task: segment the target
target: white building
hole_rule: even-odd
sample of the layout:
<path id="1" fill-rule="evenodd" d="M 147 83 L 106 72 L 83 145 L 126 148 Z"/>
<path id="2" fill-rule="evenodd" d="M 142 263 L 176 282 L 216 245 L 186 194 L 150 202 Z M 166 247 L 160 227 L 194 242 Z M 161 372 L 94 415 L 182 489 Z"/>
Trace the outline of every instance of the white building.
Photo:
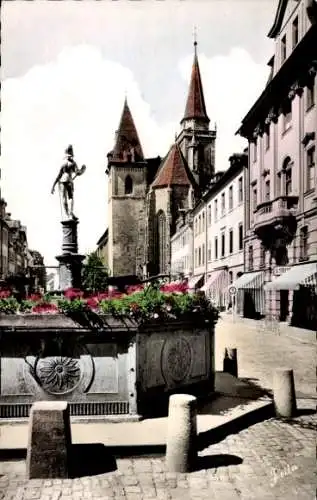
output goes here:
<path id="1" fill-rule="evenodd" d="M 315 329 L 317 320 L 317 298 L 316 294 L 317 276 L 317 158 L 317 108 L 316 104 L 317 86 L 317 5 L 314 0 L 279 0 L 273 26 L 268 35 L 272 40 L 274 54 L 270 60 L 271 74 L 266 86 L 243 120 L 238 133 L 249 141 L 249 165 L 246 178 L 246 205 L 245 270 L 250 276 L 248 290 L 245 294 L 249 305 L 245 307 L 245 316 L 252 317 L 257 313 L 274 315 L 281 321 L 289 321 L 293 326 Z M 258 283 L 256 287 L 251 282 L 252 275 L 261 278 L 262 284 Z"/>
<path id="2" fill-rule="evenodd" d="M 226 171 L 217 173 L 214 182 L 195 207 L 178 226 L 176 233 L 172 239 L 172 268 L 189 279 L 189 288 L 201 288 L 213 301 L 217 307 L 226 308 L 230 302 L 228 286 L 244 272 L 244 254 L 243 250 L 244 230 L 244 170 L 247 166 L 247 154 L 234 154 L 230 159 L 230 168 Z"/>
<path id="3" fill-rule="evenodd" d="M 178 276 L 182 275 L 183 277 L 190 278 L 193 270 L 193 257 L 192 253 L 193 247 L 193 233 L 190 214 L 187 216 L 181 216 L 177 223 L 177 230 L 175 234 L 171 239 L 171 272 L 172 276 Z"/>
<path id="4" fill-rule="evenodd" d="M 51 271 L 51 272 L 47 274 L 46 283 L 46 291 L 51 291 L 51 292 L 59 290 L 59 274 L 57 270 L 55 271 Z"/>

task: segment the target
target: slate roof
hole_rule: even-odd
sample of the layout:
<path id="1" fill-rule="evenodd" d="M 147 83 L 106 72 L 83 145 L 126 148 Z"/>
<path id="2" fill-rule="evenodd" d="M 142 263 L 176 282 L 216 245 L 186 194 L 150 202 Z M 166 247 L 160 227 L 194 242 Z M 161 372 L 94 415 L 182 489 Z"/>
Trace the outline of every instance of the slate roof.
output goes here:
<path id="1" fill-rule="evenodd" d="M 114 161 L 127 161 L 127 154 L 131 153 L 131 148 L 134 148 L 135 156 L 134 161 L 140 161 L 144 160 L 143 151 L 134 122 L 131 112 L 126 99 L 125 99 L 122 113 L 118 130 L 116 134 L 116 139 L 114 148 L 112 152 L 112 156 Z"/>
<path id="2" fill-rule="evenodd" d="M 196 183 L 192 174 L 182 153 L 177 143 L 173 144 L 164 160 L 163 161 L 152 184 L 152 188 L 160 188 L 174 186 L 190 186 Z"/>
<path id="3" fill-rule="evenodd" d="M 209 119 L 207 114 L 206 109 L 203 90 L 200 72 L 197 54 L 195 44 L 195 51 L 192 69 L 190 82 L 188 95 L 185 110 L 184 116 L 182 120 L 191 119 L 195 118 L 204 119 L 209 122 Z"/>

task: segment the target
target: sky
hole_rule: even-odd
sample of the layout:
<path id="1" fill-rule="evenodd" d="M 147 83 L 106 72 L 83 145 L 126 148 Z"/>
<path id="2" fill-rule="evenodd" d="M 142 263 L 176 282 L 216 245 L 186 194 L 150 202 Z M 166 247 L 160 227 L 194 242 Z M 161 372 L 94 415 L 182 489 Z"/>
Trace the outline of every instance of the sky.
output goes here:
<path id="1" fill-rule="evenodd" d="M 268 62 L 274 51 L 274 42 L 266 37 L 274 21 L 277 0 L 151 0 L 142 1 L 122 0 L 93 0 L 52 2 L 48 0 L 20 1 L 3 1 L 1 12 L 1 84 L 1 194 L 7 203 L 7 211 L 27 227 L 29 247 L 40 251 L 44 256 L 46 265 L 58 265 L 55 256 L 61 253 L 61 216 L 59 194 L 50 195 L 51 188 L 63 161 L 64 149 L 72 143 L 76 162 L 87 165 L 86 173 L 75 180 L 75 213 L 79 220 L 79 249 L 81 253 L 92 252 L 108 224 L 107 177 L 105 173 L 107 153 L 112 149 L 126 94 L 144 152 L 147 157 L 165 156 L 180 128 L 179 124 L 184 112 L 193 57 L 193 34 L 196 26 L 199 61 L 207 110 L 212 125 L 217 123 L 216 171 L 228 168 L 228 158 L 234 152 L 241 152 L 247 143 L 235 134 L 241 121 L 264 88 L 269 74 Z"/>

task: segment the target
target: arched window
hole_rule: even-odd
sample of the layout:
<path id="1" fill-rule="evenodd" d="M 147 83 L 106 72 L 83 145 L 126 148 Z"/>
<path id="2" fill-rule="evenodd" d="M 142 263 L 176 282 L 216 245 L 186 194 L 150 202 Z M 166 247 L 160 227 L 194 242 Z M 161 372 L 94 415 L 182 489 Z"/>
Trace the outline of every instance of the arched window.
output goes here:
<path id="1" fill-rule="evenodd" d="M 166 270 L 167 259 L 166 258 L 166 217 L 163 211 L 159 211 L 157 215 L 157 235 L 158 255 L 159 273 L 164 273 Z"/>
<path id="2" fill-rule="evenodd" d="M 292 188 L 292 169 L 293 163 L 290 157 L 288 155 L 283 162 L 282 167 L 282 169 L 278 172 L 277 183 L 277 192 L 278 196 L 287 196 L 291 194 L 293 189 Z"/>
<path id="3" fill-rule="evenodd" d="M 127 175 L 125 179 L 125 194 L 131 194 L 133 190 L 133 182 L 131 177 L 129 176 L 131 175 Z"/>
<path id="4" fill-rule="evenodd" d="M 287 196 L 291 194 L 292 192 L 292 165 L 291 158 L 287 157 L 284 162 L 283 164 L 284 184 L 284 194 Z"/>

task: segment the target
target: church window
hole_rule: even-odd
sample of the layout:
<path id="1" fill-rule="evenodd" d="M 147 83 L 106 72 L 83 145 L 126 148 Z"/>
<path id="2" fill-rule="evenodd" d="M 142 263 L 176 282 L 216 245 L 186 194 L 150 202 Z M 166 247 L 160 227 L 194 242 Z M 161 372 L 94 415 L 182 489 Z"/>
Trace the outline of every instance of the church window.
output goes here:
<path id="1" fill-rule="evenodd" d="M 132 179 L 130 175 L 127 175 L 125 179 L 125 194 L 131 194 L 133 191 L 133 183 Z"/>
<path id="2" fill-rule="evenodd" d="M 158 243 L 159 271 L 160 273 L 164 273 L 166 270 L 166 217 L 163 211 L 160 211 L 157 216 L 158 239 Z"/>

